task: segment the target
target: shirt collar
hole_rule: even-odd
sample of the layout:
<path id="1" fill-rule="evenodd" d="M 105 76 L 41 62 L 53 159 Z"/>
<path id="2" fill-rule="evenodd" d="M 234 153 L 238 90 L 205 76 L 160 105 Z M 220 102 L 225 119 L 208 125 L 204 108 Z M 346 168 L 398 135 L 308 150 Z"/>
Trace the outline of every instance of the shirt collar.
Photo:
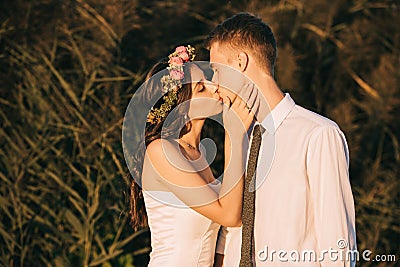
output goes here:
<path id="1" fill-rule="evenodd" d="M 295 105 L 295 103 L 288 93 L 286 93 L 285 96 L 278 104 L 264 119 L 261 123 L 261 124 L 268 133 L 273 134 L 274 134 L 279 127 Z"/>

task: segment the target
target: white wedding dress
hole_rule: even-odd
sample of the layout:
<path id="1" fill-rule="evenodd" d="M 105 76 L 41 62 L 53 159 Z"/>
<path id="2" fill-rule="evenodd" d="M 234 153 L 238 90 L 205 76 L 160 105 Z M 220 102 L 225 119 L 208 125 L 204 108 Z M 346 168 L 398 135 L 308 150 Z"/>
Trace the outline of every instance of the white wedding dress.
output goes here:
<path id="1" fill-rule="evenodd" d="M 220 225 L 214 222 L 183 204 L 172 192 L 160 191 L 143 191 L 143 192 L 151 235 L 151 242 L 152 250 L 150 254 L 150 262 L 148 266 L 155 267 L 190 267 L 194 266 L 205 267 L 209 267 L 213 265 L 217 237 Z M 221 184 L 217 179 L 215 183 L 209 184 L 215 191 L 219 192 Z"/>

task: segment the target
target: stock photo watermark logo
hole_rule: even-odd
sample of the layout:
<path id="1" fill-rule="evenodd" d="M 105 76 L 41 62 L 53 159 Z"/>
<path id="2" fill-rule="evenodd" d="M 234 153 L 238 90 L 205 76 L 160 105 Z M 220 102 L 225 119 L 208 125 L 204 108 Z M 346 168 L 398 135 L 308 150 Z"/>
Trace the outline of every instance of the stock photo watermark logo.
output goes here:
<path id="1" fill-rule="evenodd" d="M 324 262 L 365 262 L 397 262 L 397 257 L 393 254 L 374 254 L 370 249 L 365 249 L 361 251 L 354 248 L 349 247 L 348 241 L 344 239 L 338 239 L 335 248 L 332 247 L 316 251 L 311 249 L 301 250 L 281 250 L 271 249 L 267 246 L 257 252 L 257 260 L 263 262 L 295 262 L 299 263 Z"/>
<path id="2" fill-rule="evenodd" d="M 165 189 L 155 190 L 156 189 L 146 190 L 143 186 L 142 174 L 144 162 L 146 167 L 151 166 L 154 171 L 158 162 L 148 162 L 145 157 L 145 153 L 148 143 L 147 136 L 150 131 L 159 131 L 157 138 L 166 141 L 163 146 L 163 151 L 170 164 L 181 171 L 187 173 L 204 171 L 215 160 L 217 153 L 224 155 L 224 151 L 217 151 L 217 146 L 214 140 L 207 138 L 201 139 L 199 149 L 205 161 L 187 159 L 184 163 L 177 160 L 180 156 L 175 152 L 180 151 L 178 142 L 170 142 L 177 139 L 187 123 L 194 119 L 203 119 L 207 118 L 213 120 L 223 127 L 230 137 L 237 136 L 236 131 L 244 131 L 239 127 L 232 130 L 226 129 L 221 113 L 223 109 L 221 101 L 216 99 L 196 98 L 186 97 L 187 99 L 178 103 L 178 98 L 182 98 L 183 93 L 179 92 L 175 94 L 166 90 L 165 81 L 169 81 L 168 86 L 175 86 L 175 77 L 168 68 L 164 68 L 147 79 L 134 94 L 131 99 L 125 113 L 122 131 L 122 145 L 125 159 L 133 180 L 154 198 L 166 204 L 182 207 L 188 207 L 187 203 L 182 203 L 178 198 L 174 197 Z M 179 76 L 179 90 L 188 90 L 188 87 L 194 88 L 201 81 L 207 86 L 217 86 L 230 92 L 231 97 L 241 96 L 245 102 L 245 85 L 251 81 L 240 72 L 226 65 L 202 61 L 184 63 L 183 68 L 183 74 Z M 200 197 L 204 192 L 202 187 L 194 188 L 195 187 L 185 188 L 181 187 L 178 191 L 182 189 L 193 196 L 193 203 L 189 206 L 201 206 L 217 199 L 204 199 Z M 269 138 L 267 146 L 271 148 L 271 153 L 262 161 L 271 165 L 274 154 L 275 143 L 273 138 Z M 256 190 L 260 186 L 267 175 L 258 173 L 256 185 L 252 190 Z M 233 188 L 244 173 L 244 167 L 242 172 L 235 177 L 236 182 L 229 185 Z M 156 171 L 159 179 L 164 179 L 165 184 L 169 187 L 179 187 L 168 182 Z M 244 147 L 248 146 L 250 140 L 248 134 L 243 142 Z M 267 120 L 268 126 L 274 127 L 272 117 Z M 268 106 L 267 101 L 263 98 L 262 102 Z M 222 174 L 217 180 L 223 180 Z M 230 192 L 229 187 L 225 192 Z M 245 158 L 241 164 L 245 164 Z M 252 111 L 256 113 L 257 109 Z"/>

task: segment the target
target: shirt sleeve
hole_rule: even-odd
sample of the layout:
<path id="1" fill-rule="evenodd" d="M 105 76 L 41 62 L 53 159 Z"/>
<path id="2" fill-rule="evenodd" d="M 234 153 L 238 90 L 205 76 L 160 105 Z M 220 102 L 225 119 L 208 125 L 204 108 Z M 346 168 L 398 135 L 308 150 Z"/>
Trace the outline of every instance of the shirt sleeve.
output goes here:
<path id="1" fill-rule="evenodd" d="M 346 140 L 344 135 L 337 127 L 331 126 L 324 126 L 315 130 L 310 139 L 307 155 L 307 170 L 314 212 L 314 220 L 319 252 L 319 257 L 324 257 L 321 262 L 321 266 L 355 266 L 356 259 L 351 251 L 355 252 L 356 248 L 355 223 L 355 214 L 353 197 L 350 184 L 348 168 L 349 166 L 349 155 Z"/>

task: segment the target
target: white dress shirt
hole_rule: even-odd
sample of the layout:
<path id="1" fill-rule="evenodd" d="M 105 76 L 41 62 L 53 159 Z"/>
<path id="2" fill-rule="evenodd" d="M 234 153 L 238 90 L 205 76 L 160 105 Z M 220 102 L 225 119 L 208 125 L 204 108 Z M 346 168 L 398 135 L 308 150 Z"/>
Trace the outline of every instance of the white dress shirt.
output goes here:
<path id="1" fill-rule="evenodd" d="M 354 203 L 348 173 L 349 155 L 345 136 L 334 122 L 299 106 L 298 107 L 287 93 L 284 98 L 261 123 L 265 130 L 262 138 L 256 176 L 255 219 L 255 229 L 254 233 L 255 247 L 254 255 L 256 266 L 355 266 L 355 260 L 347 260 L 353 256 L 356 248 Z M 241 239 L 241 228 L 227 228 L 220 229 L 216 253 L 224 254 L 224 266 L 228 267 L 239 266 Z"/>

